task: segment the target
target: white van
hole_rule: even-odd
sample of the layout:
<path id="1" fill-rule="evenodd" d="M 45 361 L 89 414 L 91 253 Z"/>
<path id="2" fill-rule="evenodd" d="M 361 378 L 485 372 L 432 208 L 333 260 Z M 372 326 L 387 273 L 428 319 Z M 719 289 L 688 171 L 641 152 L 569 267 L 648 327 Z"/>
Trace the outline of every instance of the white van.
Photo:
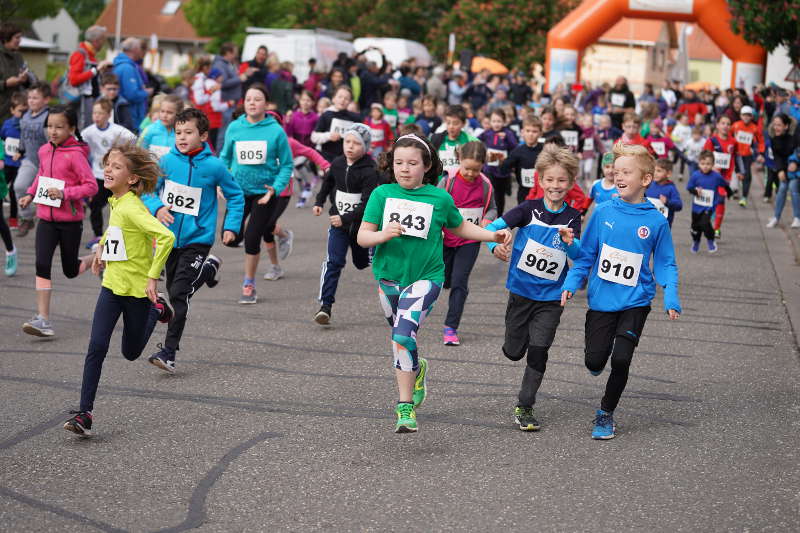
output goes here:
<path id="1" fill-rule="evenodd" d="M 294 67 L 293 73 L 301 83 L 307 79 L 309 73 L 308 60 L 314 57 L 317 61 L 316 69 L 321 72 L 328 72 L 331 68 L 339 53 L 344 52 L 349 56 L 353 56 L 354 46 L 347 39 L 353 38 L 351 34 L 330 30 L 282 29 L 250 27 L 246 29 L 248 33 L 242 51 L 242 62 L 252 60 L 260 46 L 266 46 L 270 54 L 274 52 L 281 62 L 286 61 L 293 63 Z"/>
<path id="2" fill-rule="evenodd" d="M 368 37 L 366 38 L 357 38 L 352 42 L 357 52 L 361 52 L 371 47 L 375 47 L 381 49 L 389 62 L 396 68 L 404 61 L 411 58 L 416 58 L 416 64 L 419 66 L 431 67 L 432 61 L 431 56 L 427 48 L 424 44 L 411 40 L 396 38 L 384 38 Z M 380 64 L 380 53 L 373 51 L 369 51 L 366 55 L 367 59 Z"/>

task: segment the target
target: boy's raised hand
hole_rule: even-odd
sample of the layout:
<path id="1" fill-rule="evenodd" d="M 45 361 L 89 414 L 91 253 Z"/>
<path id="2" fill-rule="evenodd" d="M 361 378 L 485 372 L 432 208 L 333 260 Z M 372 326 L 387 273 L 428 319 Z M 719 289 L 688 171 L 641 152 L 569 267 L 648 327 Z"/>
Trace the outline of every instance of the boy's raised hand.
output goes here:
<path id="1" fill-rule="evenodd" d="M 574 239 L 574 229 L 567 227 L 563 228 L 559 228 L 558 232 L 562 242 L 568 246 L 572 246 Z"/>

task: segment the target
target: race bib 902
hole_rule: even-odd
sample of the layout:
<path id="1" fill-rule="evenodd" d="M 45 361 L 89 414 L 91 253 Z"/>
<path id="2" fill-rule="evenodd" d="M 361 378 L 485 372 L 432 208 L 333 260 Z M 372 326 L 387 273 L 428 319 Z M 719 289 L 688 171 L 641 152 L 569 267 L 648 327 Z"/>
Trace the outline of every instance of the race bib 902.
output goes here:
<path id="1" fill-rule="evenodd" d="M 517 266 L 518 269 L 540 278 L 554 281 L 558 280 L 566 264 L 567 256 L 565 251 L 546 246 L 532 239 L 528 239 L 525 247 L 518 261 Z"/>
<path id="2" fill-rule="evenodd" d="M 404 230 L 404 235 L 425 239 L 427 238 L 432 220 L 433 212 L 433 205 L 427 203 L 401 199 L 399 198 L 387 198 L 384 209 L 383 218 L 383 228 L 387 227 L 392 222 L 396 222 L 400 224 Z"/>

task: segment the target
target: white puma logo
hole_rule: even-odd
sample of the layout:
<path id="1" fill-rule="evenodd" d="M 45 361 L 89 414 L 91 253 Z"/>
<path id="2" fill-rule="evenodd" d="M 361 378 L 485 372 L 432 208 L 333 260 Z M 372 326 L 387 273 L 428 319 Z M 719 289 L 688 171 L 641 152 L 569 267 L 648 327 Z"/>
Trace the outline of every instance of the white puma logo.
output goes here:
<path id="1" fill-rule="evenodd" d="M 611 229 L 613 230 L 613 225 L 614 227 L 615 222 L 612 222 L 604 221 L 605 225 L 606 225 Z"/>

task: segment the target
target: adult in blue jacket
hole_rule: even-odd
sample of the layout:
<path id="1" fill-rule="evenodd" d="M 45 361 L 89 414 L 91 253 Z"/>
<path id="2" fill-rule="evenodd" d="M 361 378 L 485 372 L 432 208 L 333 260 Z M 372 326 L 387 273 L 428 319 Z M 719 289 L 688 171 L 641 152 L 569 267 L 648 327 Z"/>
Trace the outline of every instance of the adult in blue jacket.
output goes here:
<path id="1" fill-rule="evenodd" d="M 152 89 L 146 87 L 135 62 L 140 60 L 143 56 L 140 40 L 131 37 L 122 42 L 122 53 L 115 57 L 113 63 L 113 69 L 119 80 L 121 96 L 129 103 L 131 119 L 137 132 L 139 125 L 145 117 L 147 113 L 148 98 L 152 93 Z"/>

